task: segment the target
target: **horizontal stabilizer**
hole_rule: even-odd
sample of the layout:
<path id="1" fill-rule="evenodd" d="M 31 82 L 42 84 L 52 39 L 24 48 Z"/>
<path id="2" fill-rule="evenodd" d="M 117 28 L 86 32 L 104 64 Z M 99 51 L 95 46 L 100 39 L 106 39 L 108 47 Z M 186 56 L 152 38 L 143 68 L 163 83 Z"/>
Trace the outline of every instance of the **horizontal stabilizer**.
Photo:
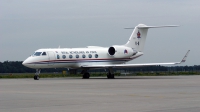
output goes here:
<path id="1" fill-rule="evenodd" d="M 180 25 L 170 25 L 156 26 L 148 26 L 141 24 L 135 27 L 142 29 L 148 28 L 146 29 L 151 28 L 157 28 L 170 27 L 178 27 Z M 132 27 L 128 28 L 124 28 L 127 29 L 135 29 Z"/>
<path id="2" fill-rule="evenodd" d="M 178 27 L 178 25 L 165 25 L 163 26 L 140 26 L 137 28 L 156 28 L 169 27 Z"/>

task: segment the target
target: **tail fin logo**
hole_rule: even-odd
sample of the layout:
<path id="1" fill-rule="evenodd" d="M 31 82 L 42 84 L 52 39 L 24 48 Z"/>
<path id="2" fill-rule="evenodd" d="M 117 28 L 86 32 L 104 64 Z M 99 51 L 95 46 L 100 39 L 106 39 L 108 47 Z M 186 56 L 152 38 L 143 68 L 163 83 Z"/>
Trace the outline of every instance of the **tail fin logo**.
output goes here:
<path id="1" fill-rule="evenodd" d="M 139 35 L 141 35 L 139 31 L 138 30 L 137 37 L 137 38 L 141 38 L 141 36 Z"/>
<path id="2" fill-rule="evenodd" d="M 125 48 L 124 53 L 124 54 L 128 54 L 128 52 Z"/>

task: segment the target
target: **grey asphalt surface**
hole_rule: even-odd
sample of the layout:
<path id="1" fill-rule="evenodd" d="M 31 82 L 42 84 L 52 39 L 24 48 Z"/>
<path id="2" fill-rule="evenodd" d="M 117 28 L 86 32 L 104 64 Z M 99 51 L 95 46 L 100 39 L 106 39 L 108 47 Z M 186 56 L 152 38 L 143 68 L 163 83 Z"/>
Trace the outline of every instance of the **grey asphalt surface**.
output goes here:
<path id="1" fill-rule="evenodd" d="M 146 76 L 140 77 L 136 76 L 134 77 L 117 77 L 116 79 L 96 78 L 87 79 L 75 78 L 41 78 L 40 80 L 36 81 L 32 79 L 0 79 L 0 112 L 65 112 L 200 112 L 200 76 Z"/>

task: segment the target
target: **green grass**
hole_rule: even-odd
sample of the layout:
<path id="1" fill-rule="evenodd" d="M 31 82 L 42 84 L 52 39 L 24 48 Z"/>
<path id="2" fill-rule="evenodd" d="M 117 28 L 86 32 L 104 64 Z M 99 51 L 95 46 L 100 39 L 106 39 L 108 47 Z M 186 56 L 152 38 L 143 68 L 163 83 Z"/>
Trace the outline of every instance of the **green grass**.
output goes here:
<path id="1" fill-rule="evenodd" d="M 188 71 L 190 72 L 137 72 L 130 74 L 126 74 L 126 75 L 118 73 L 115 73 L 115 76 L 169 76 L 186 75 L 200 75 L 200 72 L 192 72 Z M 0 73 L 0 78 L 33 78 L 34 74 L 35 73 Z M 64 77 L 82 77 L 82 74 L 70 74 L 54 73 L 41 73 L 40 76 L 40 78 L 47 78 Z M 90 77 L 105 77 L 108 75 L 105 73 L 91 73 Z"/>

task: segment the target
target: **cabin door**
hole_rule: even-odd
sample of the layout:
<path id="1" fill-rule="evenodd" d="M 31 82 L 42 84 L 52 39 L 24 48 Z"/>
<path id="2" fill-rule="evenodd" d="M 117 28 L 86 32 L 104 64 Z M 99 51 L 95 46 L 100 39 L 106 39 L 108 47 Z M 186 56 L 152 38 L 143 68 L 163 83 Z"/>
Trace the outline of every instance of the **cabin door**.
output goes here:
<path id="1" fill-rule="evenodd" d="M 55 53 L 52 51 L 48 51 L 49 61 L 48 65 L 51 66 L 55 65 L 54 64 L 55 57 Z"/>

